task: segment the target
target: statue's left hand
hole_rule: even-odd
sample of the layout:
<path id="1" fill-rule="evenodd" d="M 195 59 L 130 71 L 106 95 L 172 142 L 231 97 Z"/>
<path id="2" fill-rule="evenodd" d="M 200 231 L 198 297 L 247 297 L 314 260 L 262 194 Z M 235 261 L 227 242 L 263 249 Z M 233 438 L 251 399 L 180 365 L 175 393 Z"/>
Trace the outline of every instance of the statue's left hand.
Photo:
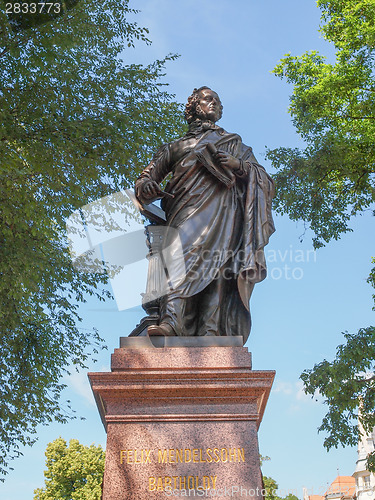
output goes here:
<path id="1" fill-rule="evenodd" d="M 230 154 L 225 152 L 219 152 L 216 154 L 216 158 L 221 165 L 231 169 L 231 170 L 235 170 L 239 169 L 241 165 L 239 160 Z"/>

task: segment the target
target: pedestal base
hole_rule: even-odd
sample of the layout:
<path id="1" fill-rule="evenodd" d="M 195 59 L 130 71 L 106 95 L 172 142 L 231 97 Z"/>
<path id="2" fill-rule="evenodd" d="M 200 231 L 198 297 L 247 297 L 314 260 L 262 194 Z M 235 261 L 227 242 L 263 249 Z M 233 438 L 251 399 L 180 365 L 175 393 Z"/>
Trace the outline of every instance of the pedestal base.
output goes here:
<path id="1" fill-rule="evenodd" d="M 116 349 L 112 357 L 112 373 L 90 373 L 89 377 L 103 423 L 107 430 L 107 446 L 103 496 L 103 500 L 146 500 L 183 497 L 222 498 L 262 498 L 262 479 L 260 469 L 257 430 L 262 418 L 274 376 L 274 371 L 251 371 L 251 354 L 243 347 L 138 347 L 134 346 Z"/>

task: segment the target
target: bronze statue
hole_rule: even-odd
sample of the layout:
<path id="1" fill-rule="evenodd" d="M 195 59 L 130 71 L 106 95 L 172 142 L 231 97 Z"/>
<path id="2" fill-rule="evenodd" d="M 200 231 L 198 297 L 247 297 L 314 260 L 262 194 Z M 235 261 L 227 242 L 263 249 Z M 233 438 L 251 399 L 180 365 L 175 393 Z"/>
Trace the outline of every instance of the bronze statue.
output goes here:
<path id="1" fill-rule="evenodd" d="M 164 244 L 168 246 L 168 228 L 178 232 L 182 249 L 184 269 L 180 279 L 161 300 L 159 325 L 148 326 L 148 335 L 176 335 L 185 336 L 218 335 L 242 335 L 245 343 L 249 335 L 251 324 L 249 301 L 255 283 L 262 281 L 266 276 L 264 248 L 274 230 L 270 204 L 275 191 L 273 181 L 262 166 L 257 163 L 251 148 L 243 144 L 240 135 L 227 132 L 215 124 L 222 116 L 222 105 L 218 94 L 206 86 L 194 90 L 186 105 L 185 116 L 189 126 L 188 132 L 181 138 L 161 147 L 136 182 L 135 190 L 138 200 L 143 204 L 148 204 L 158 198 L 162 198 L 161 205 L 166 214 L 166 240 Z M 159 185 L 170 173 L 171 177 L 163 191 Z"/>

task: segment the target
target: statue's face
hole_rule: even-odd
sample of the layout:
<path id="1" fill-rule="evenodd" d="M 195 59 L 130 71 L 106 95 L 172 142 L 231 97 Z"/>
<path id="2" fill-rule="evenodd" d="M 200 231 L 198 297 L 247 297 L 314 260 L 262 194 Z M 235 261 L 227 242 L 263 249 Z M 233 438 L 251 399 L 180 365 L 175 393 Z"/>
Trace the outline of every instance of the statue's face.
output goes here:
<path id="1" fill-rule="evenodd" d="M 218 121 L 221 117 L 222 107 L 220 99 L 217 93 L 209 89 L 204 89 L 199 92 L 199 110 L 197 109 L 199 113 L 199 117 L 210 120 L 214 122 Z"/>

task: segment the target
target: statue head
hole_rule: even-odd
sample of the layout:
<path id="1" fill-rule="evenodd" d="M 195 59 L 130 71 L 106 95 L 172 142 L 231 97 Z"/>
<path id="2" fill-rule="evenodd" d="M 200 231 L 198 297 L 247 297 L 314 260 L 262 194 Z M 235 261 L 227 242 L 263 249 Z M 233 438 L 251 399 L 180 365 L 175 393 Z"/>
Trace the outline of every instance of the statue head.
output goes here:
<path id="1" fill-rule="evenodd" d="M 215 122 L 219 120 L 222 116 L 222 111 L 223 107 L 218 94 L 206 86 L 201 86 L 203 87 L 193 89 L 193 92 L 189 98 L 185 108 L 185 118 L 188 124 L 193 123 L 196 119 L 205 120 L 209 120 Z"/>

